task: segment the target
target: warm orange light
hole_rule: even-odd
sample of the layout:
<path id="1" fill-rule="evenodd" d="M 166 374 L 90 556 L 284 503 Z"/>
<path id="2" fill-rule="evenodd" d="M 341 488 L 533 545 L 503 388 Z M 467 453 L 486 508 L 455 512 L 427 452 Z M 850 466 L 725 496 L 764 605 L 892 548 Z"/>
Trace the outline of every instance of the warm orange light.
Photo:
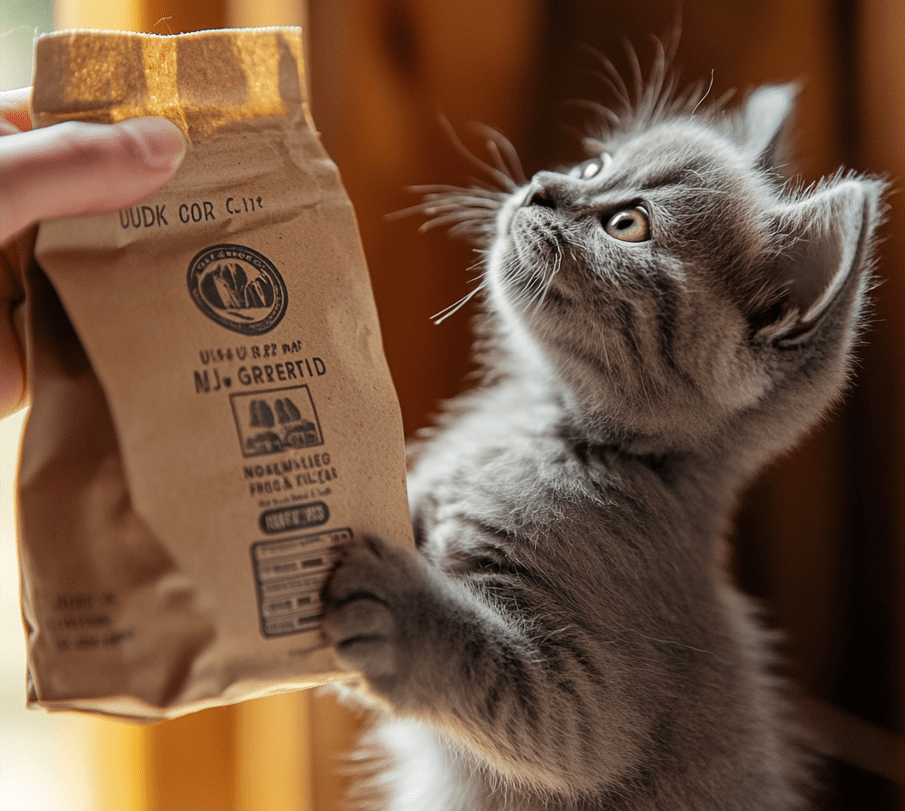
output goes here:
<path id="1" fill-rule="evenodd" d="M 226 7 L 226 19 L 228 27 L 285 26 L 298 26 L 305 27 L 304 0 L 227 0 Z"/>
<path id="2" fill-rule="evenodd" d="M 142 31 L 141 0 L 56 0 L 54 7 L 54 28 L 58 30 L 72 28 L 90 28 L 106 30 Z"/>

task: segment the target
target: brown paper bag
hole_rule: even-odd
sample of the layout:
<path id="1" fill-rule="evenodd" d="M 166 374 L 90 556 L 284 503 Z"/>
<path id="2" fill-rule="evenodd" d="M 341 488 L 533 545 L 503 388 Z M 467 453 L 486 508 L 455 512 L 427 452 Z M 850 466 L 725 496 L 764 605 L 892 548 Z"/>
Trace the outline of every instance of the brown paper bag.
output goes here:
<path id="1" fill-rule="evenodd" d="M 28 355 L 33 398 L 22 451 L 19 487 L 23 611 L 28 635 L 30 703 L 50 709 L 78 709 L 148 720 L 320 683 L 338 676 L 319 634 L 319 591 L 341 544 L 369 531 L 411 544 L 400 414 L 382 351 L 377 317 L 350 202 L 308 119 L 299 30 L 263 29 L 162 36 L 93 32 L 55 33 L 37 39 L 33 117 L 40 127 L 69 118 L 107 123 L 146 114 L 166 115 L 187 133 L 191 145 L 179 173 L 166 189 L 142 205 L 110 215 L 44 222 L 35 249 L 40 266 L 27 277 L 30 320 Z"/>

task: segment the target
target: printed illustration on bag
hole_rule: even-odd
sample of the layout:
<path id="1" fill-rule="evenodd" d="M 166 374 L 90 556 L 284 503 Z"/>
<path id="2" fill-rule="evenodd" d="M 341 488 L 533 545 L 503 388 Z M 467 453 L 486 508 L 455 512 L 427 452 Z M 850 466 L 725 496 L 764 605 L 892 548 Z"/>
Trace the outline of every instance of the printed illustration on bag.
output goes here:
<path id="1" fill-rule="evenodd" d="M 273 263 L 258 251 L 237 244 L 217 244 L 200 251 L 191 261 L 188 271 L 188 288 L 196 305 L 208 317 L 226 328 L 248 335 L 261 335 L 273 329 L 284 316 L 287 304 L 287 290 L 281 275 Z"/>
<path id="2" fill-rule="evenodd" d="M 307 448 L 323 444 L 322 432 L 308 385 L 300 386 L 246 394 L 231 394 L 231 401 L 243 454 L 247 457 L 278 453 L 289 450 Z"/>

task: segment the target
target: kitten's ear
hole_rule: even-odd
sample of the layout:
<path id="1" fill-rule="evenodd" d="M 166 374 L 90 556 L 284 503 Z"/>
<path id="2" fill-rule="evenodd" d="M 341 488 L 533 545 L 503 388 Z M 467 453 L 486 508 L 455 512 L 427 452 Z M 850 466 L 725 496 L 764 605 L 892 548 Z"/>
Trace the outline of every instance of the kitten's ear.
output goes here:
<path id="1" fill-rule="evenodd" d="M 807 339 L 845 289 L 857 284 L 856 276 L 867 260 L 873 232 L 876 226 L 883 184 L 878 180 L 851 178 L 837 182 L 785 207 L 776 215 L 774 226 L 777 237 L 795 240 L 781 255 L 770 284 L 781 291 L 780 298 L 752 317 L 756 340 L 767 342 L 796 343 Z"/>
<path id="2" fill-rule="evenodd" d="M 785 131 L 790 118 L 799 89 L 796 84 L 790 84 L 764 86 L 757 89 L 746 99 L 742 115 L 742 122 L 746 143 L 753 154 L 758 156 L 760 165 L 777 169 L 783 160 Z"/>

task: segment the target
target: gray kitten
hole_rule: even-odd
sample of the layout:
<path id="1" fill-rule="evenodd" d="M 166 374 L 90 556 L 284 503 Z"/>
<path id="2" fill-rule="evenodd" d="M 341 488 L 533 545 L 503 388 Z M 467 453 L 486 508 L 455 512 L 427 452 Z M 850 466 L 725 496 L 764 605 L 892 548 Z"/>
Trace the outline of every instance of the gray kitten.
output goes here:
<path id="1" fill-rule="evenodd" d="M 401 551 L 377 538 L 359 539 L 349 547 L 325 591 L 324 630 L 343 666 L 361 673 L 365 691 L 390 713 L 376 734 L 383 770 L 362 795 L 364 807 L 396 811 L 782 811 L 804 807 L 808 781 L 807 737 L 798 727 L 783 684 L 772 673 L 772 638 L 728 576 L 726 540 L 738 493 L 753 475 L 810 429 L 843 390 L 869 286 L 872 246 L 884 188 L 878 180 L 842 173 L 805 191 L 789 191 L 779 176 L 777 145 L 795 96 L 789 87 L 761 87 L 735 112 L 694 109 L 693 97 L 662 91 L 663 77 L 589 142 L 589 159 L 565 171 L 542 171 L 525 183 L 506 144 L 490 144 L 501 191 L 435 187 L 421 209 L 479 239 L 484 251 L 483 385 L 459 399 L 440 428 L 421 448 L 409 480 L 417 552 Z"/>

